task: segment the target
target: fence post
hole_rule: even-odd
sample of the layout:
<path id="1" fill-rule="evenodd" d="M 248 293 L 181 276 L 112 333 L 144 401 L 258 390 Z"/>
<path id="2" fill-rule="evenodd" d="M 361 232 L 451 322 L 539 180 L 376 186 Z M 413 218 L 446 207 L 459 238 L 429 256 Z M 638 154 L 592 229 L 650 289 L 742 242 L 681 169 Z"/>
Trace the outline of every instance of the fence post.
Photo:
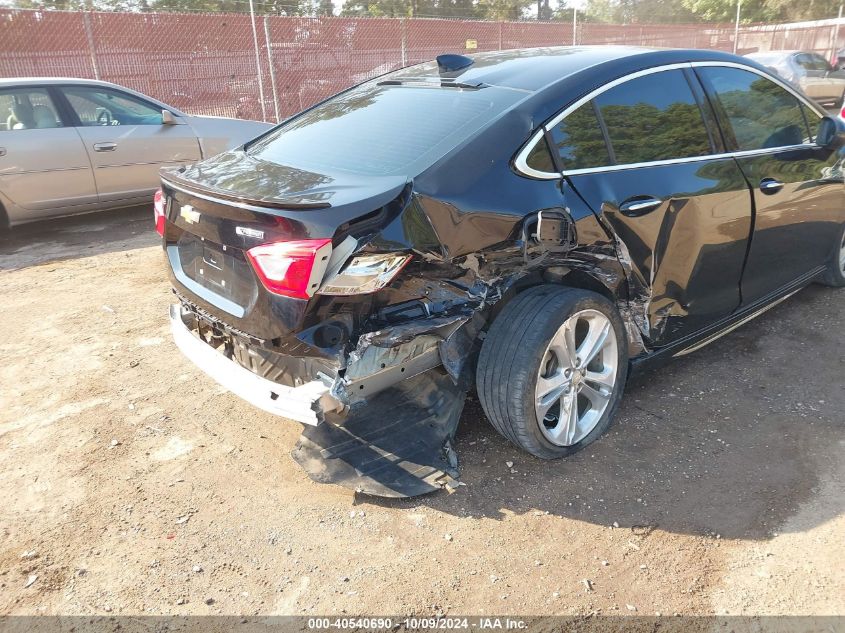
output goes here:
<path id="1" fill-rule="evenodd" d="M 741 10 L 741 0 L 737 0 L 736 11 L 736 17 L 734 34 L 733 53 L 737 54 L 739 35 L 739 30 Z"/>
<path id="2" fill-rule="evenodd" d="M 501 51 L 503 48 L 503 24 L 501 20 L 498 23 L 498 49 Z"/>
<path id="3" fill-rule="evenodd" d="M 100 80 L 100 75 L 96 55 L 96 50 L 94 41 L 92 25 L 91 24 L 89 12 L 85 11 L 82 15 L 89 51 L 94 77 L 96 80 Z"/>
<path id="4" fill-rule="evenodd" d="M 264 30 L 266 43 L 266 47 L 273 98 L 276 123 L 280 123 L 279 103 L 276 82 L 272 49 L 271 44 L 269 24 L 268 25 L 269 16 L 264 16 Z"/>
<path id="5" fill-rule="evenodd" d="M 401 50 L 401 63 L 402 67 L 407 66 L 407 33 L 406 22 L 407 18 L 403 17 L 400 20 L 400 28 Z"/>
<path id="6" fill-rule="evenodd" d="M 263 85 L 263 75 L 261 67 L 261 64 L 254 9 L 253 0 L 249 0 L 250 17 L 251 21 L 254 45 L 257 76 L 258 82 L 259 94 L 261 105 L 262 120 L 266 122 L 267 119 Z"/>

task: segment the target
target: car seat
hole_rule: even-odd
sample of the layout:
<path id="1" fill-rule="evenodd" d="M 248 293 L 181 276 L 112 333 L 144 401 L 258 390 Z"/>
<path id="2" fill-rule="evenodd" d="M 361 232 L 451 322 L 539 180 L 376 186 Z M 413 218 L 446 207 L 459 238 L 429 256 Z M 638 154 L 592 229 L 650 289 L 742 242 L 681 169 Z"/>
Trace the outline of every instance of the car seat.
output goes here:
<path id="1" fill-rule="evenodd" d="M 15 96 L 15 102 L 12 110 L 13 115 L 17 122 L 13 124 L 10 129 L 31 129 L 36 127 L 33 108 L 32 104 L 27 97 Z"/>
<path id="2" fill-rule="evenodd" d="M 49 128 L 54 128 L 59 126 L 59 124 L 54 113 L 51 108 L 45 105 L 37 105 L 33 107 L 33 117 L 35 125 L 38 129 Z"/>

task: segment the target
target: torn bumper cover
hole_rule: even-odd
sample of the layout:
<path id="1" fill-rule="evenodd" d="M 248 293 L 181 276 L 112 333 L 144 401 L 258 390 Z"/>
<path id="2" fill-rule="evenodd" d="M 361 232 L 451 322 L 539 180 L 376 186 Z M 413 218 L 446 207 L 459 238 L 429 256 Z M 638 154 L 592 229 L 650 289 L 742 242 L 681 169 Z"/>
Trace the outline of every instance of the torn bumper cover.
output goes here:
<path id="1" fill-rule="evenodd" d="M 386 497 L 411 497 L 436 491 L 453 484 L 459 475 L 457 455 L 451 446 L 465 400 L 466 392 L 458 388 L 443 370 L 434 369 L 398 383 L 372 397 L 365 407 L 354 408 L 342 424 L 327 424 L 305 428 L 291 455 L 316 482 L 337 484 L 367 494 Z"/>
<path id="2" fill-rule="evenodd" d="M 267 380 L 234 362 L 195 335 L 183 321 L 181 305 L 174 304 L 170 306 L 170 319 L 173 338 L 182 353 L 212 378 L 230 391 L 264 411 L 310 425 L 316 425 L 322 422 L 327 412 L 343 410 L 343 405 L 330 394 L 333 381 L 328 378 L 318 378 L 297 387 L 290 387 Z"/>
<path id="3" fill-rule="evenodd" d="M 451 446 L 467 394 L 441 366 L 439 351 L 448 338 L 442 330 L 435 335 L 422 335 L 406 342 L 391 341 L 392 347 L 379 347 L 367 336 L 350 356 L 344 377 L 331 377 L 322 373 L 295 387 L 283 385 L 265 378 L 244 367 L 198 336 L 189 324 L 196 316 L 177 304 L 170 306 L 171 327 L 174 339 L 181 352 L 212 378 L 235 394 L 266 412 L 303 423 L 306 427 L 293 452 L 293 457 L 315 481 L 341 485 L 362 493 L 388 497 L 410 497 L 435 491 L 455 482 L 459 474 L 457 457 Z"/>

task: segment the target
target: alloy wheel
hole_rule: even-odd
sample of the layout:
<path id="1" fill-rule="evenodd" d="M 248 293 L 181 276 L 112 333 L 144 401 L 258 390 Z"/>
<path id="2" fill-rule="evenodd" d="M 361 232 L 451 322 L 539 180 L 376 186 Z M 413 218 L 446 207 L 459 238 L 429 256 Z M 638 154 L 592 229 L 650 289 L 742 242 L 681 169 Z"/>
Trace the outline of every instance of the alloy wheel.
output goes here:
<path id="1" fill-rule="evenodd" d="M 551 339 L 538 372 L 535 391 L 535 410 L 541 431 L 547 440 L 558 446 L 571 446 L 583 440 L 597 425 L 612 399 L 618 375 L 618 343 L 613 325 L 606 315 L 596 310 L 589 309 L 575 313 L 564 322 Z"/>

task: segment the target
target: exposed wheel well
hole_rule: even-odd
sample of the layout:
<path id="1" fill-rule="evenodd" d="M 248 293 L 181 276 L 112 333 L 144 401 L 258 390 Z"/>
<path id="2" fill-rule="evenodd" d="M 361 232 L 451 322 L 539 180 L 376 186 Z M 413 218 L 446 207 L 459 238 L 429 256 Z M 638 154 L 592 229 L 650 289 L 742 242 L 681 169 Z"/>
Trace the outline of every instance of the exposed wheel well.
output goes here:
<path id="1" fill-rule="evenodd" d="M 0 233 L 8 230 L 10 226 L 10 222 L 6 211 L 2 203 L 0 203 Z"/>
<path id="2" fill-rule="evenodd" d="M 618 299 L 609 288 L 608 288 L 601 282 L 587 273 L 582 271 L 574 270 L 563 276 L 557 276 L 553 279 L 548 279 L 562 285 L 569 287 L 592 291 L 603 296 L 616 305 Z"/>
<path id="3" fill-rule="evenodd" d="M 492 323 L 504 307 L 515 297 L 522 292 L 539 285 L 552 283 L 568 287 L 592 291 L 608 299 L 616 305 L 619 298 L 607 287 L 603 283 L 586 272 L 577 270 L 559 271 L 549 269 L 532 273 L 516 282 L 505 294 L 502 299 L 493 306 L 488 323 Z"/>

